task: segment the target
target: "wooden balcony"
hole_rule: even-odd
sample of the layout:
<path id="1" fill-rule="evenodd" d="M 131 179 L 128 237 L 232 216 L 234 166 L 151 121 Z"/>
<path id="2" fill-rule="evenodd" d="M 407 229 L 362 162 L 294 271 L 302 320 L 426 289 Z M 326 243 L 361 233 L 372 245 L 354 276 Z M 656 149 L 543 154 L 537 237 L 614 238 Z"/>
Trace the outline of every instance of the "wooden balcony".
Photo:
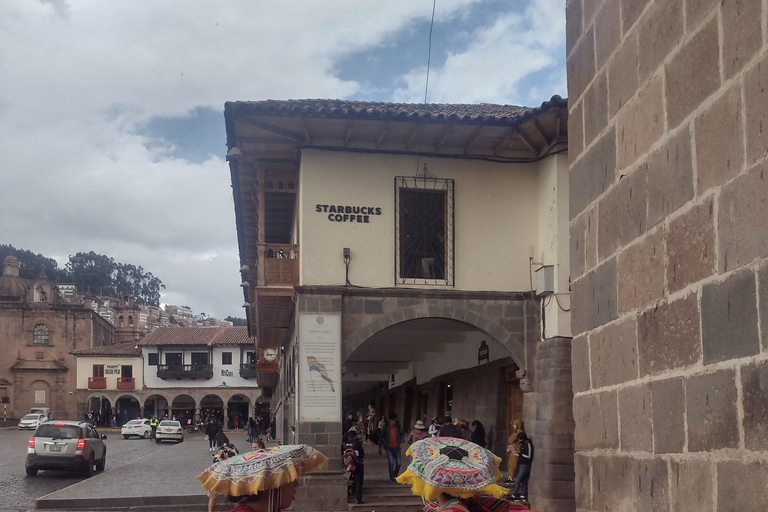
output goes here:
<path id="1" fill-rule="evenodd" d="M 213 364 L 208 364 L 204 365 L 157 365 L 157 377 L 163 379 L 175 378 L 179 380 L 182 379 L 211 379 L 213 376 Z"/>
<path id="2" fill-rule="evenodd" d="M 299 279 L 299 272 L 298 245 L 292 244 L 266 244 L 260 247 L 262 253 L 263 282 L 264 286 L 278 286 L 285 285 L 294 286 L 298 285 Z"/>
<path id="3" fill-rule="evenodd" d="M 118 378 L 117 385 L 117 389 L 135 389 L 135 379 L 133 378 Z"/>
<path id="4" fill-rule="evenodd" d="M 241 378 L 249 379 L 250 378 L 256 378 L 257 374 L 258 365 L 254 363 L 244 363 L 240 365 L 240 369 L 239 374 Z"/>
<path id="5" fill-rule="evenodd" d="M 88 377 L 88 389 L 107 389 L 107 381 L 106 377 Z"/>

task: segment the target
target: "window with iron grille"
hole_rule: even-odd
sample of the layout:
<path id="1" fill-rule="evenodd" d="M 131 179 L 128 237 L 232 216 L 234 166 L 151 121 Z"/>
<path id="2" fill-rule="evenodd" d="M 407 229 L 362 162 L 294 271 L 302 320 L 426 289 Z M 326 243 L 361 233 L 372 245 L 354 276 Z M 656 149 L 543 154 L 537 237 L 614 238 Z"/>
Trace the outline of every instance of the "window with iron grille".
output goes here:
<path id="1" fill-rule="evenodd" d="M 49 331 L 47 326 L 43 324 L 39 324 L 35 326 L 33 333 L 33 345 L 49 345 Z"/>
<path id="2" fill-rule="evenodd" d="M 395 277 L 396 284 L 425 284 L 454 286 L 454 180 L 425 176 L 407 177 L 401 176 L 395 178 L 395 246 L 396 250 Z"/>

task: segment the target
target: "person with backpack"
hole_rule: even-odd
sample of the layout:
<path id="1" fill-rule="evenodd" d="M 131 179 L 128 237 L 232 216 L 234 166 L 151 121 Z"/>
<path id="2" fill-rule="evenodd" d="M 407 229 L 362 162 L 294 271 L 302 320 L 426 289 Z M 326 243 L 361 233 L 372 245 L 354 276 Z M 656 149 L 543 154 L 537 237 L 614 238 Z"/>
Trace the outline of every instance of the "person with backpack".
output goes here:
<path id="1" fill-rule="evenodd" d="M 348 430 L 346 438 L 342 444 L 342 460 L 346 471 L 350 473 L 352 484 L 350 491 L 354 494 L 357 504 L 362 504 L 362 491 L 364 476 L 364 450 L 361 442 L 358 436 L 358 430 L 353 427 Z"/>

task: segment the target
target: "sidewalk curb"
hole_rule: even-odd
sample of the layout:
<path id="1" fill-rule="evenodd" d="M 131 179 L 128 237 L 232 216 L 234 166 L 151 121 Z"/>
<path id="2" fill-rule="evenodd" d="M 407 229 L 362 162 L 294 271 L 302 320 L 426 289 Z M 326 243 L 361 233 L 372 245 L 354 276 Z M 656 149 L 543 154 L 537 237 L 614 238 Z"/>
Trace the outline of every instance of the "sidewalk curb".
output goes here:
<path id="1" fill-rule="evenodd" d="M 37 498 L 35 501 L 35 509 L 40 510 L 53 509 L 62 510 L 77 510 L 92 509 L 123 508 L 141 506 L 202 505 L 207 505 L 208 499 L 206 495 L 203 494 L 199 495 L 167 496 L 135 497 L 130 497 L 112 498 L 108 497 L 94 498 L 59 499 L 51 498 L 42 500 Z"/>

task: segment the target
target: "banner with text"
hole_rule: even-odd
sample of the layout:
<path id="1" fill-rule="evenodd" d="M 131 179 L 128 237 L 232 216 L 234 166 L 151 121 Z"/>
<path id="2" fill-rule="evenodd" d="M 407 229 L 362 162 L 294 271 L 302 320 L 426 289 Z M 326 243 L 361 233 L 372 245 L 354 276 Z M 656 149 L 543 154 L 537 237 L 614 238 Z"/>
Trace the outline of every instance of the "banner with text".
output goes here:
<path id="1" fill-rule="evenodd" d="M 341 422 L 341 315 L 308 313 L 299 315 L 299 334 L 300 402 L 299 406 L 300 418 L 302 422 L 312 421 Z"/>

